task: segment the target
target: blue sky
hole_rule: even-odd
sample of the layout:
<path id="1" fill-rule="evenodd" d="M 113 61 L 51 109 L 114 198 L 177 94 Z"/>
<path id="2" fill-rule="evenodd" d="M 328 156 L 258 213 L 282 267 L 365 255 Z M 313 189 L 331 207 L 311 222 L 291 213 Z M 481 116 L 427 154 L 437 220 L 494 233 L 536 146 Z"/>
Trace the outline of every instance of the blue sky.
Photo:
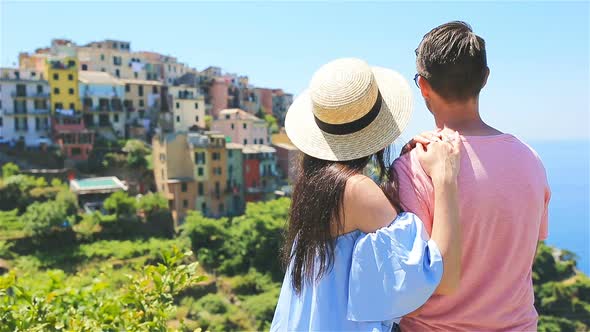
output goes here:
<path id="1" fill-rule="evenodd" d="M 151 50 L 176 56 L 179 60 L 199 69 L 216 64 L 228 71 L 248 75 L 255 85 L 282 88 L 296 94 L 305 88 L 313 72 L 324 63 L 334 58 L 351 56 L 363 58 L 372 64 L 396 69 L 410 80 L 415 73 L 414 50 L 424 34 L 437 25 L 452 20 L 465 20 L 486 40 L 491 77 L 481 95 L 481 112 L 485 120 L 499 129 L 530 140 L 589 139 L 589 74 L 589 16 L 590 8 L 588 2 L 502 2 L 498 3 L 456 2 L 443 3 L 411 2 L 346 2 L 289 2 L 273 3 L 251 2 L 29 2 L 0 0 L 0 66 L 10 66 L 17 61 L 18 53 L 49 45 L 51 38 L 69 38 L 80 44 L 108 38 L 130 41 L 133 50 Z M 416 109 L 411 124 L 403 138 L 433 126 L 432 119 L 415 89 Z"/>

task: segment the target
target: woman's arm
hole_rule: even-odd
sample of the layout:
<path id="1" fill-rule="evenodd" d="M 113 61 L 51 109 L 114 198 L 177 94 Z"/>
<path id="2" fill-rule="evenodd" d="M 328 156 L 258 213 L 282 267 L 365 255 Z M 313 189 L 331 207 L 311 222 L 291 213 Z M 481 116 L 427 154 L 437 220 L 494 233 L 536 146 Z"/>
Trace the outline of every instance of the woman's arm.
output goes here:
<path id="1" fill-rule="evenodd" d="M 371 179 L 363 175 L 356 175 L 348 179 L 345 189 L 343 204 L 343 214 L 344 234 L 357 229 L 367 233 L 374 232 L 380 228 L 388 226 L 397 216 L 397 212 L 393 207 L 379 186 Z"/>
<path id="2" fill-rule="evenodd" d="M 460 139 L 457 133 L 452 141 L 429 143 L 427 151 L 421 144 L 417 144 L 417 151 L 420 162 L 425 171 L 432 178 L 434 189 L 434 217 L 431 238 L 438 246 L 443 258 L 443 276 L 435 293 L 445 295 L 453 293 L 460 285 L 462 231 L 459 219 L 457 176 L 459 171 L 460 151 Z"/>

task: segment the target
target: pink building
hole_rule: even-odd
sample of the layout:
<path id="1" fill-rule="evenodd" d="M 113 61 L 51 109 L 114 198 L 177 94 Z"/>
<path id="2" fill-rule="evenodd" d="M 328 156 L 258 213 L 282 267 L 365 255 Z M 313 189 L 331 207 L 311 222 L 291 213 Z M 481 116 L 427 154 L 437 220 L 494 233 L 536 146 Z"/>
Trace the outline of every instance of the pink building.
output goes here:
<path id="1" fill-rule="evenodd" d="M 260 105 L 263 109 L 266 114 L 268 114 L 272 115 L 273 113 L 273 93 L 271 89 L 261 88 L 257 88 L 256 91 L 257 93 L 260 97 Z"/>
<path id="2" fill-rule="evenodd" d="M 225 78 L 217 77 L 212 80 L 211 85 L 209 92 L 210 103 L 212 107 L 211 110 L 211 114 L 213 117 L 215 119 L 219 117 L 219 112 L 227 108 L 228 106 L 228 83 Z"/>
<path id="3" fill-rule="evenodd" d="M 231 142 L 247 145 L 248 144 L 270 144 L 270 139 L 268 127 L 265 121 L 241 109 L 227 109 L 219 112 L 218 118 L 212 122 L 212 130 L 220 132 L 231 138 Z"/>

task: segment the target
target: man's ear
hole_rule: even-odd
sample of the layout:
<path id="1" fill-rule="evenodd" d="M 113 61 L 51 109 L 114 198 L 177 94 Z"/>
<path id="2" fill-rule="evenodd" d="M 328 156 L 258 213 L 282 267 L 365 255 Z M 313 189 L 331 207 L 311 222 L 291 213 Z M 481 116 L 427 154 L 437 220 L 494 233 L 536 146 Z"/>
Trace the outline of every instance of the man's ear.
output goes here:
<path id="1" fill-rule="evenodd" d="M 424 97 L 422 98 L 428 99 L 430 96 L 432 89 L 429 83 L 424 77 L 420 76 L 418 78 L 418 84 L 420 87 L 421 95 Z"/>
<path id="2" fill-rule="evenodd" d="M 484 88 L 487 83 L 488 78 L 490 73 L 490 71 L 489 67 L 486 67 L 486 70 L 482 86 L 482 90 Z"/>

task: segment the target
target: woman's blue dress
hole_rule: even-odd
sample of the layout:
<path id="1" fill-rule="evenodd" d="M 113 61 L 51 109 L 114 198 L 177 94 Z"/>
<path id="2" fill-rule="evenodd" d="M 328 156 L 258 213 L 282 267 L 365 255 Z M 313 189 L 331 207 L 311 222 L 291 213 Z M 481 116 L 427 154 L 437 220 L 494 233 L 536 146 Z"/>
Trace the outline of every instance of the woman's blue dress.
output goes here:
<path id="1" fill-rule="evenodd" d="M 431 296 L 441 280 L 443 269 L 442 258 L 436 243 L 429 238 L 420 219 L 412 213 L 400 213 L 390 226 L 380 229 L 373 233 L 366 234 L 358 230 L 338 237 L 335 244 L 334 263 L 331 269 L 317 282 L 305 284 L 300 294 L 296 294 L 292 286 L 290 267 L 286 273 L 270 331 L 391 331 L 393 324 L 399 322 L 401 317 L 417 309 Z"/>

